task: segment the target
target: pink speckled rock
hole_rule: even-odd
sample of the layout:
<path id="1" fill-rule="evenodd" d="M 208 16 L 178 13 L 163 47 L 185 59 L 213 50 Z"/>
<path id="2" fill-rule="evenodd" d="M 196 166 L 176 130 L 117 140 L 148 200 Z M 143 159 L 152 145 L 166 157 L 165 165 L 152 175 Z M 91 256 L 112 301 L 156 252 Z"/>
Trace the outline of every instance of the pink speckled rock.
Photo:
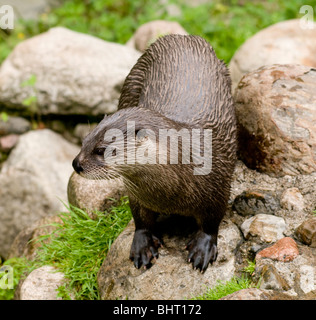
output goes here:
<path id="1" fill-rule="evenodd" d="M 284 237 L 278 241 L 273 245 L 270 247 L 266 248 L 261 251 L 256 255 L 256 259 L 267 258 L 280 261 L 287 262 L 294 260 L 299 254 L 299 251 L 295 241 L 292 238 L 288 237 Z"/>

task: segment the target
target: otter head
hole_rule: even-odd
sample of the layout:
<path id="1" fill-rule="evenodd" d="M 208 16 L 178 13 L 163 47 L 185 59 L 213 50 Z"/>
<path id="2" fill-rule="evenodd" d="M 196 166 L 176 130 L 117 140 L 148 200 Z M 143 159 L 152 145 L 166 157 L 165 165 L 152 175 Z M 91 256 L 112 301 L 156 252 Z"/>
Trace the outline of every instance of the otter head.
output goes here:
<path id="1" fill-rule="evenodd" d="M 83 141 L 81 151 L 73 161 L 72 165 L 76 172 L 85 178 L 90 179 L 109 179 L 124 176 L 125 173 L 135 170 L 139 170 L 139 165 L 144 165 L 150 163 L 156 163 L 157 157 L 156 138 L 159 128 L 165 120 L 157 113 L 147 108 L 134 107 L 120 110 L 114 114 L 109 116 L 105 116 L 95 129 L 88 134 Z"/>

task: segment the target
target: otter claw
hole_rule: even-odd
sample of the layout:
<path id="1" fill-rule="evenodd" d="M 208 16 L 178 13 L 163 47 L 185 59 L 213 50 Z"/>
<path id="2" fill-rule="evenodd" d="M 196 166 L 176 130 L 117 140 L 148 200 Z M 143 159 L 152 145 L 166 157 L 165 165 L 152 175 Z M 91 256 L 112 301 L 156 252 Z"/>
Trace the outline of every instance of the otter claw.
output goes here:
<path id="1" fill-rule="evenodd" d="M 134 262 L 134 266 L 138 269 L 143 265 L 145 269 L 149 269 L 152 265 L 152 260 L 157 260 L 159 255 L 158 253 L 158 249 L 161 245 L 161 241 L 147 230 L 140 229 L 142 230 L 136 230 L 135 232 L 130 254 L 130 260 Z"/>
<path id="2" fill-rule="evenodd" d="M 187 246 L 187 250 L 189 250 L 188 259 L 188 263 L 192 263 L 194 270 L 199 269 L 203 274 L 211 262 L 211 264 L 216 261 L 217 255 L 217 246 L 216 244 L 217 240 L 217 236 L 207 234 L 201 231 L 199 231 L 194 239 L 189 242 Z"/>

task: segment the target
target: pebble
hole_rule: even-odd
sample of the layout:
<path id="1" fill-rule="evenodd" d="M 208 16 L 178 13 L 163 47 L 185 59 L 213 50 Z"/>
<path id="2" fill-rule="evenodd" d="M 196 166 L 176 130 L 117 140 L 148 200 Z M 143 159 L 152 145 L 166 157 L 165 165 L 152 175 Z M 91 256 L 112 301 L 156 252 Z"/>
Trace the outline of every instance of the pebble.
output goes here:
<path id="1" fill-rule="evenodd" d="M 256 255 L 256 259 L 266 258 L 270 259 L 284 262 L 288 262 L 293 260 L 299 255 L 299 251 L 296 243 L 292 238 L 288 237 L 284 237 L 276 242 L 275 244 L 269 247 L 264 249 L 261 251 Z"/>
<path id="2" fill-rule="evenodd" d="M 284 237 L 283 233 L 286 229 L 286 225 L 284 219 L 280 217 L 275 216 L 266 214 L 258 214 L 254 216 L 245 220 L 241 226 L 241 229 L 246 239 L 250 239 L 250 236 L 255 237 L 259 237 L 260 241 L 269 243 L 271 242 L 275 242 L 280 239 Z"/>
<path id="3" fill-rule="evenodd" d="M 281 197 L 280 203 L 283 208 L 289 210 L 295 210 L 302 211 L 305 207 L 304 199 L 298 188 L 293 187 L 286 190 L 284 192 Z"/>
<path id="4" fill-rule="evenodd" d="M 300 241 L 305 244 L 310 246 L 311 247 L 316 247 L 316 217 L 313 217 L 305 221 L 295 230 L 295 234 L 299 240 Z"/>
<path id="5" fill-rule="evenodd" d="M 19 135 L 14 134 L 10 134 L 2 137 L 0 137 L 0 151 L 7 153 L 8 152 L 13 149 L 15 145 L 16 145 L 19 139 Z"/>
<path id="6" fill-rule="evenodd" d="M 243 192 L 235 198 L 233 206 L 237 213 L 243 216 L 258 214 L 274 214 L 275 211 L 279 209 L 280 205 L 274 196 L 270 192 L 258 190 L 250 190 Z"/>

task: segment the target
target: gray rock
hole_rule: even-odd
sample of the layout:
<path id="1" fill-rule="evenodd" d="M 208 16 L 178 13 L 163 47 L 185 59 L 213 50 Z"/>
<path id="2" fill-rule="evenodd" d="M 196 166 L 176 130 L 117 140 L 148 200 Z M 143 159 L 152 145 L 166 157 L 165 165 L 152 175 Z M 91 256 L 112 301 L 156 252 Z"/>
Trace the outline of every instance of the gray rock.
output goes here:
<path id="1" fill-rule="evenodd" d="M 64 209 L 63 201 L 67 201 L 67 184 L 70 176 L 73 171 L 71 164 L 73 159 L 79 151 L 78 147 L 69 143 L 59 135 L 49 130 L 41 130 L 31 131 L 20 136 L 19 142 L 10 154 L 8 159 L 4 164 L 0 173 L 0 211 L 1 215 L 0 234 L 0 255 L 6 257 L 10 246 L 17 234 L 25 227 L 32 225 L 36 220 L 53 214 Z"/>
<path id="2" fill-rule="evenodd" d="M 245 216 L 257 214 L 274 214 L 279 208 L 279 204 L 276 198 L 269 192 L 262 190 L 248 190 L 250 191 L 245 191 L 236 197 L 233 204 L 234 208 L 240 215 Z"/>
<path id="3" fill-rule="evenodd" d="M 156 21 L 151 21 L 140 26 L 132 37 L 126 44 L 128 46 L 136 49 L 143 52 L 147 49 L 149 45 L 155 41 L 158 37 L 169 34 L 178 34 L 187 35 L 188 33 L 183 29 L 179 23 L 175 22 L 160 20 L 154 20 Z"/>
<path id="4" fill-rule="evenodd" d="M 0 119 L 0 136 L 4 135 L 15 134 L 22 134 L 30 130 L 31 128 L 31 123 L 27 120 L 23 118 L 20 117 L 8 116 L 8 120 L 4 121 Z"/>
<path id="5" fill-rule="evenodd" d="M 223 221 L 220 227 L 218 242 L 219 256 L 216 262 L 209 266 L 204 274 L 192 269 L 192 266 L 186 262 L 187 256 L 187 252 L 184 248 L 190 237 L 186 236 L 181 232 L 176 235 L 170 235 L 170 233 L 165 233 L 163 237 L 164 247 L 159 249 L 159 257 L 150 269 L 146 270 L 142 269 L 136 269 L 133 264 L 129 259 L 129 254 L 134 232 L 134 224 L 133 220 L 112 245 L 110 250 L 98 273 L 98 285 L 102 299 L 112 299 L 147 300 L 151 299 L 156 300 L 181 299 L 190 298 L 195 295 L 199 295 L 205 291 L 206 287 L 211 287 L 216 285 L 218 280 L 227 281 L 233 277 L 235 269 L 234 263 L 235 259 L 233 251 L 240 239 L 240 234 L 237 228 L 230 221 Z M 180 226 L 179 219 L 176 225 L 167 219 L 164 231 L 167 227 L 174 232 Z"/>
<path id="6" fill-rule="evenodd" d="M 39 268 L 32 271 L 23 282 L 19 290 L 15 295 L 21 300 L 62 300 L 62 298 L 57 296 L 58 293 L 57 288 L 65 284 L 66 284 L 67 280 L 62 272 L 58 272 L 54 267 L 48 266 L 44 266 Z"/>
<path id="7" fill-rule="evenodd" d="M 0 102 L 8 107 L 28 109 L 22 104 L 24 100 L 32 95 L 36 95 L 38 108 L 41 114 L 74 114 L 95 115 L 113 112 L 117 110 L 117 104 L 121 87 L 126 77 L 140 55 L 136 50 L 119 44 L 104 41 L 95 37 L 66 29 L 62 27 L 55 27 L 46 32 L 33 37 L 18 44 L 1 66 L 0 71 Z M 36 76 L 36 82 L 34 86 L 21 86 L 27 80 L 32 76 Z"/>
<path id="8" fill-rule="evenodd" d="M 316 118 L 316 110 L 315 106 L 316 96 L 316 69 L 298 65 L 274 65 L 259 69 L 244 76 L 235 92 L 236 112 L 239 124 L 239 151 L 241 159 L 251 168 L 276 176 L 308 174 L 316 171 L 316 128 L 315 124 Z"/>
<path id="9" fill-rule="evenodd" d="M 69 180 L 67 189 L 68 199 L 69 203 L 77 207 L 85 210 L 90 214 L 92 214 L 94 210 L 103 211 L 110 208 L 114 204 L 116 200 L 119 200 L 122 196 L 126 195 L 126 191 L 123 183 L 121 179 L 101 180 L 92 180 L 86 179 L 82 177 L 75 172 L 74 171 Z"/>
<path id="10" fill-rule="evenodd" d="M 275 64 L 299 64 L 314 67 L 316 67 L 316 22 L 312 29 L 303 29 L 301 26 L 301 19 L 290 20 L 283 21 L 268 27 L 260 31 L 250 38 L 239 48 L 231 59 L 229 67 L 232 79 L 233 88 L 236 88 L 242 76 L 263 66 Z"/>
<path id="11" fill-rule="evenodd" d="M 262 242 L 268 242 L 266 243 L 275 242 L 284 237 L 284 232 L 286 228 L 285 222 L 283 218 L 265 214 L 259 214 L 245 220 L 241 226 L 241 229 L 243 233 L 245 238 L 248 239 L 251 237 L 256 237 Z"/>

